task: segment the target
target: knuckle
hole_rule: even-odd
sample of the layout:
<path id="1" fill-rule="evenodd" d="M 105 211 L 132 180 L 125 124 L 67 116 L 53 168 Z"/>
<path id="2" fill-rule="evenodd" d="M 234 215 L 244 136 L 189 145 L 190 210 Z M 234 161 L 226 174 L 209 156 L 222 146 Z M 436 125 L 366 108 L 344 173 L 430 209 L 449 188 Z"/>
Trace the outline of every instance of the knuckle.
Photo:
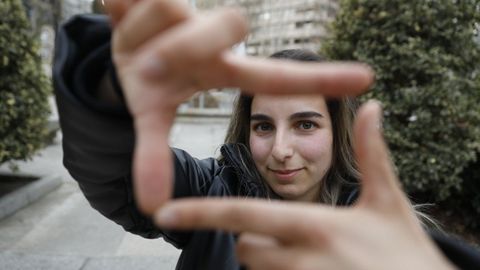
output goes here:
<path id="1" fill-rule="evenodd" d="M 227 26 L 229 32 L 232 36 L 232 38 L 236 40 L 244 38 L 248 33 L 248 24 L 246 19 L 238 10 L 230 8 L 228 8 L 221 11 L 219 18 L 222 22 L 227 22 L 226 26 Z"/>
<path id="2" fill-rule="evenodd" d="M 244 15 L 236 9 L 231 8 L 227 8 L 222 11 L 223 16 L 229 19 L 229 21 L 231 21 L 233 25 L 237 26 L 240 29 L 245 29 L 246 31 L 247 25 L 247 21 Z"/>
<path id="3" fill-rule="evenodd" d="M 169 8 L 168 2 L 163 0 L 147 0 L 145 3 L 146 9 L 147 11 L 158 12 L 165 12 L 165 10 Z"/>
<path id="4" fill-rule="evenodd" d="M 156 0 L 148 0 L 149 2 L 147 7 L 146 7 L 149 12 L 157 16 L 161 16 L 165 20 L 172 20 L 174 21 L 187 16 L 187 6 L 183 5 L 182 1 L 157 0 Z"/>

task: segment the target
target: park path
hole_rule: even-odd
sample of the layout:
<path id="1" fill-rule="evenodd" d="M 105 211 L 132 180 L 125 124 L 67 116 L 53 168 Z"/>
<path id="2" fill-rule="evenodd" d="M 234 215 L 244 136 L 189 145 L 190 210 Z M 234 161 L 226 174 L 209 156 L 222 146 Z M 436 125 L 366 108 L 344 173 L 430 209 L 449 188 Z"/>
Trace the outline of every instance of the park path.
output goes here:
<path id="1" fill-rule="evenodd" d="M 62 165 L 61 133 L 55 142 L 35 156 L 32 161 L 18 163 L 21 172 L 26 174 L 47 175 L 55 174 L 61 176 L 63 183 L 60 187 L 32 204 L 1 220 L 0 221 L 0 270 L 35 270 L 48 269 L 61 270 L 130 269 L 143 270 L 174 269 L 180 251 L 167 244 L 161 239 L 149 240 L 124 232 L 121 227 L 108 220 L 91 208 L 76 184 Z M 227 127 L 228 119 L 222 118 L 194 118 L 180 118 L 173 127 L 171 135 L 171 145 L 186 150 L 195 157 L 202 158 L 217 155 Z M 0 168 L 0 172 L 8 170 L 5 165 Z"/>

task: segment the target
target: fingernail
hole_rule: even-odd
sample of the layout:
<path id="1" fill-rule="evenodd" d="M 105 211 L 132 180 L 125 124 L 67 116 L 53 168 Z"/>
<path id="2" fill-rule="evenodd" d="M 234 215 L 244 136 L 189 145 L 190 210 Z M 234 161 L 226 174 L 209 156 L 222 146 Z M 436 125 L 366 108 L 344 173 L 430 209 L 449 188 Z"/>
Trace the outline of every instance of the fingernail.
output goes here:
<path id="1" fill-rule="evenodd" d="M 177 221 L 178 221 L 177 214 L 174 210 L 168 207 L 163 207 L 156 213 L 155 218 L 156 224 L 161 225 L 159 226 L 170 227 L 176 225 Z"/>
<path id="2" fill-rule="evenodd" d="M 144 61 L 143 65 L 142 66 L 141 71 L 143 75 L 149 78 L 157 78 L 161 76 L 165 73 L 165 69 L 166 70 L 164 61 L 160 60 L 156 58 L 152 57 Z"/>

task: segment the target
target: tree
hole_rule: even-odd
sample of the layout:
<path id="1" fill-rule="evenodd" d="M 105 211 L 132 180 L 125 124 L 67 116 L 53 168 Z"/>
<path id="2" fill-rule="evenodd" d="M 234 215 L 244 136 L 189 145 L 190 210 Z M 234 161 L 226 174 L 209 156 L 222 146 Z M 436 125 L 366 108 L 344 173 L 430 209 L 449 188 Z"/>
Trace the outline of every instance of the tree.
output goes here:
<path id="1" fill-rule="evenodd" d="M 59 26 L 62 20 L 62 8 L 63 0 L 22 0 L 23 5 L 26 9 L 27 15 L 31 25 L 31 30 L 37 37 L 40 33 L 41 29 L 43 25 L 49 25 L 56 30 Z"/>
<path id="2" fill-rule="evenodd" d="M 33 38 L 25 13 L 20 0 L 2 0 L 0 4 L 0 110 L 0 164 L 15 159 L 25 159 L 29 157 L 44 144 L 48 132 L 46 127 L 49 108 L 47 97 L 51 92 L 50 84 L 43 72 L 37 44 Z"/>
<path id="3" fill-rule="evenodd" d="M 357 60 L 368 63 L 374 68 L 377 75 L 377 81 L 372 91 L 362 98 L 378 98 L 384 105 L 384 124 L 385 134 L 401 179 L 408 192 L 431 194 L 440 201 L 450 199 L 453 195 L 461 193 L 464 181 L 461 176 L 465 169 L 477 159 L 480 149 L 480 49 L 478 44 L 474 42 L 475 23 L 480 21 L 479 0 L 430 0 L 410 1 L 388 0 L 342 0 L 340 4 L 340 9 L 336 19 L 332 26 L 332 36 L 322 49 L 325 55 L 333 59 L 348 60 Z"/>

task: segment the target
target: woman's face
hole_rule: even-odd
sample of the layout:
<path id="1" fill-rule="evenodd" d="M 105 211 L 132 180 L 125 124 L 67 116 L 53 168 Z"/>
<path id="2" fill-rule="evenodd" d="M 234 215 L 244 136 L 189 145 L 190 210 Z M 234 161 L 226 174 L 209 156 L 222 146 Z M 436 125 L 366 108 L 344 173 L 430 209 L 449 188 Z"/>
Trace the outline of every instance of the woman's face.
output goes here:
<path id="1" fill-rule="evenodd" d="M 252 100 L 250 130 L 250 147 L 254 161 L 259 171 L 273 191 L 284 199 L 300 201 L 317 201 L 321 182 L 331 165 L 332 156 L 333 138 L 331 120 L 324 97 L 318 95 L 300 96 L 278 96 L 256 95 Z"/>

